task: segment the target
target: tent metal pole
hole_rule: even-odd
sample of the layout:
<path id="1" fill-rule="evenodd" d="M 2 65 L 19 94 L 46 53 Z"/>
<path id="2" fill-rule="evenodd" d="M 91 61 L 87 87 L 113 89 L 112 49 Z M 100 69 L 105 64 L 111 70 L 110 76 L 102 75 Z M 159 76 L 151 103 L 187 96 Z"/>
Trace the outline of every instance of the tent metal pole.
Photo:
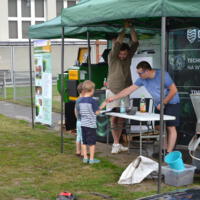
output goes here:
<path id="1" fill-rule="evenodd" d="M 63 86 L 64 82 L 64 25 L 62 28 L 62 43 L 61 47 L 62 45 L 61 50 L 61 125 L 60 129 L 61 143 L 61 153 L 65 152 L 64 151 L 64 142 L 63 127 L 63 102 L 64 88 L 64 84 Z"/>
<path id="2" fill-rule="evenodd" d="M 92 80 L 91 67 L 91 52 L 90 39 L 90 35 L 88 31 L 87 30 L 87 35 L 88 49 L 88 66 L 89 76 L 89 80 Z"/>
<path id="3" fill-rule="evenodd" d="M 164 105 L 163 101 L 164 97 L 164 86 L 166 63 L 166 17 L 162 17 L 161 24 L 161 60 L 161 81 L 160 85 L 161 89 L 160 94 L 160 102 L 161 100 L 160 109 L 160 129 L 159 146 L 159 173 L 158 182 L 157 193 L 160 193 L 161 191 L 161 171 L 162 155 L 162 151 L 164 135 L 164 119 L 163 121 L 164 115 Z"/>
<path id="4" fill-rule="evenodd" d="M 107 49 L 109 49 L 109 40 L 107 40 Z"/>
<path id="5" fill-rule="evenodd" d="M 34 107 L 33 102 L 33 90 L 32 75 L 32 54 L 31 43 L 31 39 L 29 39 L 29 59 L 30 73 L 30 88 L 31 102 L 31 109 L 32 123 L 32 128 L 34 128 L 34 114 L 33 105 Z"/>

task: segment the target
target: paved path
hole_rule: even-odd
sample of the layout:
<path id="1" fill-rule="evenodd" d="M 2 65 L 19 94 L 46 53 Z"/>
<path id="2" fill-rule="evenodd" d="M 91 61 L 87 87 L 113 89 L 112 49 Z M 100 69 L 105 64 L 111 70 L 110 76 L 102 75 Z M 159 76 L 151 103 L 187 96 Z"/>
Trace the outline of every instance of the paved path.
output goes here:
<path id="1" fill-rule="evenodd" d="M 26 120 L 24 121 L 32 122 L 31 111 L 31 107 L 24 106 L 16 104 L 3 101 L 0 101 L 0 114 L 2 114 L 8 117 L 14 118 L 17 119 Z M 57 130 L 59 129 L 59 125 L 58 122 L 60 121 L 61 117 L 59 113 L 54 113 L 53 111 L 52 116 L 52 122 L 53 120 L 52 128 Z"/>

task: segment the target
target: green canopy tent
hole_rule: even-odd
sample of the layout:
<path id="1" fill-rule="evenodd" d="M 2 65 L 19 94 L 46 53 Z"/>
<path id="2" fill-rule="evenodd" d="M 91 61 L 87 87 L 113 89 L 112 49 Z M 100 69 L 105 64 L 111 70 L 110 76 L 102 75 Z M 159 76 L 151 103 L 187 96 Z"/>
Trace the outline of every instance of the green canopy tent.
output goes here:
<path id="1" fill-rule="evenodd" d="M 162 144 L 161 140 L 164 134 L 164 124 L 163 120 L 164 110 L 164 106 L 163 102 L 164 96 L 164 80 L 166 65 L 166 55 L 167 51 L 166 38 L 166 32 L 171 28 L 175 28 L 193 26 L 200 27 L 200 4 L 199 0 L 176 0 L 178 1 L 170 0 L 84 0 L 78 5 L 70 8 L 64 9 L 61 16 L 62 24 L 69 26 L 78 26 L 104 24 L 115 26 L 122 26 L 124 20 L 127 19 L 132 20 L 135 25 L 138 26 L 148 28 L 161 28 L 161 37 L 162 41 L 161 46 L 162 46 L 161 51 L 162 62 L 161 73 L 161 96 L 160 94 L 161 102 L 160 123 L 160 127 L 161 133 L 160 132 L 159 158 L 159 170 L 158 189 L 158 193 L 160 193 L 161 177 L 161 154 Z"/>
<path id="2" fill-rule="evenodd" d="M 102 26 L 98 26 L 86 27 L 87 26 L 81 27 L 65 27 L 64 34 L 65 38 L 87 39 L 87 34 L 85 33 L 89 32 L 90 34 L 90 39 L 109 39 L 115 37 L 118 33 L 122 31 L 122 27 L 109 26 L 107 25 L 104 26 L 100 25 Z M 34 39 L 57 39 L 62 37 L 62 31 L 61 26 L 62 28 L 61 21 L 61 16 L 54 18 L 43 23 L 35 25 L 30 26 L 29 29 L 29 38 Z M 157 33 L 159 33 L 159 30 L 142 29 L 136 27 L 136 31 L 138 34 L 140 39 L 146 36 L 151 36 Z"/>
<path id="3" fill-rule="evenodd" d="M 34 127 L 33 101 L 32 88 L 32 70 L 31 49 L 31 39 L 53 39 L 62 38 L 62 51 L 61 72 L 61 79 L 63 78 L 64 68 L 64 38 L 69 38 L 88 39 L 88 45 L 90 48 L 89 38 L 90 36 L 90 39 L 109 39 L 115 37 L 118 33 L 122 31 L 122 28 L 118 27 L 108 26 L 104 26 L 82 27 L 65 27 L 61 25 L 61 16 L 54 18 L 43 23 L 35 25 L 29 27 L 29 45 L 30 67 L 31 93 L 32 115 L 32 127 Z M 159 32 L 160 31 L 155 31 L 140 29 L 136 29 L 140 36 L 150 37 L 155 34 Z M 63 126 L 62 121 L 63 123 L 63 103 L 61 103 L 61 127 Z M 63 136 L 62 127 L 61 130 L 61 152 L 63 152 Z M 90 64 L 90 55 L 88 56 L 89 74 L 91 73 Z M 63 82 L 62 80 L 61 82 L 61 88 L 63 88 L 62 84 Z M 61 94 L 61 102 L 63 102 L 62 96 Z"/>
<path id="4" fill-rule="evenodd" d="M 70 38 L 87 39 L 87 32 L 90 32 L 90 38 L 93 39 L 105 39 L 115 35 L 122 30 L 121 28 L 111 27 L 106 26 L 102 27 L 94 26 L 96 27 L 69 27 L 65 28 L 64 33 L 65 38 Z M 60 38 L 62 37 L 61 20 L 61 16 L 59 16 L 43 23 L 35 25 L 29 27 L 29 38 L 38 39 L 55 39 Z"/>
<path id="5" fill-rule="evenodd" d="M 113 0 L 85 0 L 74 6 L 63 10 L 61 18 L 63 25 L 72 26 L 82 26 L 86 24 L 100 24 L 100 23 L 116 25 L 122 24 L 124 19 L 134 19 L 134 24 L 143 27 L 141 26 L 152 28 L 161 28 L 161 17 L 173 17 L 172 21 L 170 26 L 179 27 L 183 26 L 187 23 L 190 23 L 190 26 L 198 25 L 200 24 L 199 19 L 194 19 L 191 21 L 187 18 L 194 17 L 200 17 L 200 11 L 199 13 L 200 6 L 200 2 L 197 0 L 189 0 L 191 1 L 184 0 L 180 0 L 176 1 L 172 0 Z M 182 19 L 175 20 L 175 17 L 181 17 Z"/>

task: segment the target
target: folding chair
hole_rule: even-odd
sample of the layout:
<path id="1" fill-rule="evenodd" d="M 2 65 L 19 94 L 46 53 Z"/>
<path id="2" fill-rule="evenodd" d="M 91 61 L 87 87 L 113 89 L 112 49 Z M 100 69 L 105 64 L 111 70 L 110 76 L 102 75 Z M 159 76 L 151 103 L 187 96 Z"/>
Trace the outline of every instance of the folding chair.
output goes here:
<path id="1" fill-rule="evenodd" d="M 139 137 L 140 145 L 140 155 L 142 155 L 142 140 L 145 139 L 152 139 L 152 138 L 157 140 L 159 139 L 159 135 L 157 131 L 155 129 L 154 121 L 148 122 L 139 122 L 131 120 L 128 120 L 127 126 L 126 127 L 126 131 L 128 143 L 128 152 L 130 152 L 130 147 L 131 139 L 133 139 L 133 137 Z M 153 101 L 153 99 L 151 98 L 145 98 L 146 102 L 147 112 L 151 113 L 154 112 Z M 139 107 L 140 98 L 133 98 L 135 99 L 131 99 L 131 105 L 135 107 Z"/>

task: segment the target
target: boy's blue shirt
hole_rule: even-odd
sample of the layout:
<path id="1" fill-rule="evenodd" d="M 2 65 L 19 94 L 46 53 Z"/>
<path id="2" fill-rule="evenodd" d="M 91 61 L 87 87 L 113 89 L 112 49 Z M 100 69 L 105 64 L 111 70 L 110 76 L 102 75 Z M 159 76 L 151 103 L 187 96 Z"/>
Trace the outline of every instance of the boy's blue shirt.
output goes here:
<path id="1" fill-rule="evenodd" d="M 149 78 L 147 79 L 138 78 L 135 82 L 134 84 L 140 87 L 140 86 L 144 86 L 147 90 L 152 96 L 154 101 L 155 106 L 156 106 L 160 104 L 160 87 L 161 75 L 161 71 L 159 70 L 155 70 L 155 77 L 152 79 Z M 169 93 L 169 86 L 170 86 L 174 83 L 170 76 L 168 72 L 165 72 L 165 76 L 164 91 L 164 96 L 166 97 Z M 167 103 L 172 104 L 180 103 L 180 100 L 178 92 L 177 92 L 173 98 Z"/>
<path id="2" fill-rule="evenodd" d="M 93 97 L 81 97 L 77 100 L 76 105 L 77 113 L 80 118 L 81 122 L 81 126 L 92 128 L 97 128 L 96 121 L 96 112 L 99 108 L 98 103 Z"/>

